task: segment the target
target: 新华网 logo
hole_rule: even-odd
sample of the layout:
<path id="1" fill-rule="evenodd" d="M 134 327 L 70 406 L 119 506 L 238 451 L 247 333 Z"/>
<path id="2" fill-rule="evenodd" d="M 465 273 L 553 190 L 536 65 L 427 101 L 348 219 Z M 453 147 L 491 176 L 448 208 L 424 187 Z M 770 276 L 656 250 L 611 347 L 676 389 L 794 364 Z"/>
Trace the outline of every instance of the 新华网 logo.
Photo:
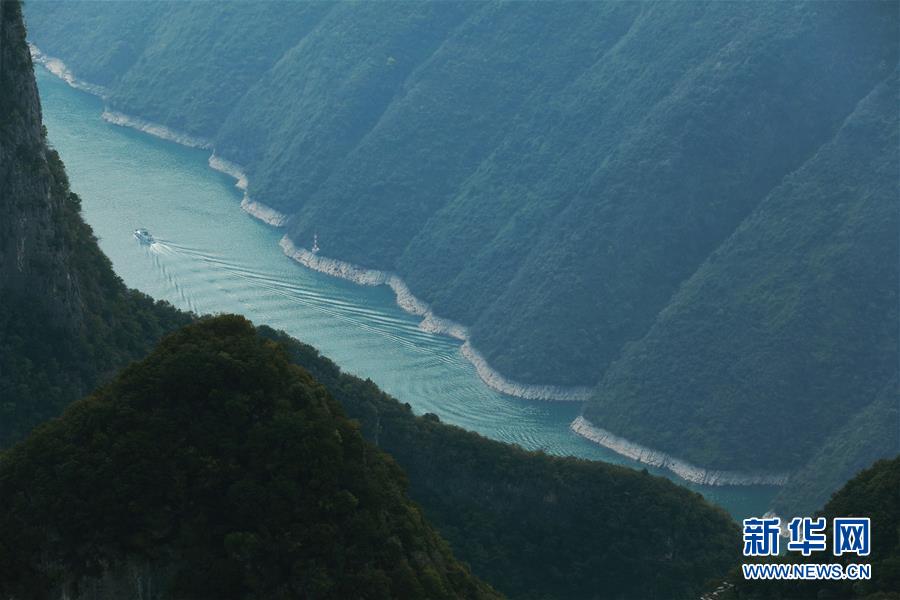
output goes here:
<path id="1" fill-rule="evenodd" d="M 780 563 L 776 564 L 742 564 L 745 579 L 871 579 L 871 564 L 844 564 Z M 862 557 L 869 556 L 871 551 L 871 522 L 869 517 L 837 517 L 832 520 L 831 539 L 832 554 L 836 557 L 851 555 Z M 782 522 L 779 516 L 743 519 L 743 556 L 748 557 L 760 557 L 779 556 L 781 552 Z M 825 518 L 795 517 L 786 526 L 786 550 L 808 557 L 828 550 L 827 522 Z"/>

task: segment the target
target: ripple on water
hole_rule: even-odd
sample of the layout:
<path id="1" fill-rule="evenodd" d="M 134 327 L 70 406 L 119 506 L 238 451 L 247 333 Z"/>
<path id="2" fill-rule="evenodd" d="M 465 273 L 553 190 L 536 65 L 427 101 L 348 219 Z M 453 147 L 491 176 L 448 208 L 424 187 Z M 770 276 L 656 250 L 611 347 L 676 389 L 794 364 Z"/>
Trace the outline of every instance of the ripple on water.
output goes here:
<path id="1" fill-rule="evenodd" d="M 50 140 L 65 159 L 73 188 L 82 197 L 84 212 L 116 270 L 128 285 L 197 313 L 239 312 L 254 321 L 281 329 L 318 348 L 348 372 L 373 379 L 383 390 L 412 405 L 416 413 L 435 412 L 441 419 L 495 439 L 554 454 L 580 456 L 642 467 L 587 442 L 569 431 L 568 425 L 580 409 L 574 403 L 546 403 L 509 398 L 486 387 L 478 378 L 473 367 L 460 355 L 458 341 L 421 332 L 417 319 L 397 308 L 392 291 L 385 288 L 365 288 L 303 269 L 282 255 L 278 243 L 279 233 L 248 217 L 239 207 L 240 198 L 231 181 L 208 168 L 206 152 L 188 149 L 101 121 L 102 107 L 98 99 L 79 93 L 38 69 L 37 74 Z M 764 488 L 714 489 L 692 486 L 725 506 L 737 517 L 764 512 L 774 490 Z M 157 236 L 157 243 L 142 247 L 130 234 L 135 227 L 146 227 Z"/>

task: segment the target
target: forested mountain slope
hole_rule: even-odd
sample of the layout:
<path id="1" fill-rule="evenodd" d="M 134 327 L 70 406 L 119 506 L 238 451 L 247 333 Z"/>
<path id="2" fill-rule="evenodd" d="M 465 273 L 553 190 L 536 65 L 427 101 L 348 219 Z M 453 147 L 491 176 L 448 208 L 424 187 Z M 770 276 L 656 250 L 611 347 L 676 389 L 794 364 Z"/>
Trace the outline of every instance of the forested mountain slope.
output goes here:
<path id="1" fill-rule="evenodd" d="M 80 217 L 80 200 L 70 189 L 59 155 L 47 145 L 42 129 L 40 107 L 18 3 L 0 3 L 0 448 L 22 437 L 36 424 L 58 414 L 68 403 L 82 396 L 117 369 L 146 353 L 163 333 L 189 321 L 189 317 L 124 286 L 98 248 L 91 230 Z"/>
<path id="2" fill-rule="evenodd" d="M 677 288 L 787 174 L 795 170 L 832 136 L 856 105 L 896 64 L 896 17 L 888 4 L 862 3 L 644 3 L 402 3 L 151 5 L 132 18 L 124 9 L 107 10 L 103 3 L 34 3 L 29 9 L 33 41 L 49 54 L 61 56 L 80 77 L 108 85 L 110 106 L 212 139 L 218 153 L 248 167 L 251 197 L 294 216 L 289 233 L 301 247 L 318 231 L 324 254 L 373 267 L 398 270 L 439 313 L 472 325 L 474 340 L 496 367 L 519 381 L 594 384 L 627 341 L 642 337 Z M 130 36 L 138 21 L 143 33 Z"/>
<path id="3" fill-rule="evenodd" d="M 698 495 L 662 478 L 599 462 L 557 457 L 526 451 L 441 423 L 435 415 L 414 416 L 410 408 L 384 393 L 371 382 L 342 373 L 336 365 L 309 346 L 263 326 L 262 335 L 281 342 L 295 362 L 311 372 L 361 425 L 363 434 L 393 456 L 410 476 L 410 496 L 422 506 L 427 517 L 451 544 L 456 554 L 471 565 L 473 572 L 513 598 L 693 598 L 710 577 L 725 570 L 738 559 L 739 537 L 736 525 L 723 511 L 706 506 Z"/>
<path id="4" fill-rule="evenodd" d="M 585 412 L 586 417 L 636 441 L 711 467 L 749 469 L 761 465 L 785 471 L 808 459 L 827 437 L 872 403 L 892 380 L 895 406 L 898 357 L 900 221 L 898 217 L 898 86 L 893 75 L 862 100 L 831 141 L 773 191 L 741 226 L 680 289 L 644 339 L 631 345 L 610 370 Z M 881 442 L 890 454 L 900 452 L 896 432 Z"/>
<path id="5" fill-rule="evenodd" d="M 900 453 L 900 432 L 897 425 L 900 421 L 900 387 L 895 379 L 886 383 L 873 401 L 845 421 L 822 445 L 800 471 L 795 473 L 773 501 L 772 510 L 778 514 L 786 516 L 807 515 L 826 502 L 831 494 L 845 482 L 880 458 L 885 458 Z"/>
<path id="6" fill-rule="evenodd" d="M 585 415 L 603 428 L 704 467 L 777 471 L 815 470 L 805 503 L 828 494 L 836 481 L 820 471 L 822 449 L 843 446 L 855 453 L 844 464 L 858 466 L 894 448 L 895 435 L 878 448 L 848 443 L 849 423 L 860 410 L 881 421 L 892 403 L 872 403 L 896 379 L 897 315 L 896 199 L 885 187 L 896 159 L 889 102 L 895 102 L 899 15 L 891 2 L 401 3 L 145 3 L 133 12 L 103 3 L 34 3 L 29 4 L 32 39 L 44 52 L 63 58 L 79 77 L 107 86 L 109 106 L 208 138 L 218 154 L 246 166 L 252 198 L 288 214 L 287 234 L 302 247 L 318 232 L 323 255 L 399 273 L 438 313 L 469 325 L 473 343 L 500 372 L 523 383 L 599 385 Z"/>
<path id="7" fill-rule="evenodd" d="M 739 543 L 737 528 L 726 513 L 665 479 L 603 464 L 526 452 L 441 423 L 434 416 L 419 417 L 370 383 L 343 374 L 312 348 L 265 328 L 260 335 L 240 317 L 218 317 L 177 331 L 145 358 L 0 455 L 0 593 L 14 597 L 44 597 L 65 587 L 87 598 L 131 597 L 136 584 L 156 599 L 175 589 L 194 597 L 294 597 L 313 590 L 317 597 L 355 597 L 362 588 L 372 597 L 488 597 L 494 594 L 453 558 L 435 528 L 479 577 L 515 598 L 690 598 L 734 563 Z M 21 438 L 35 422 L 55 416 L 75 394 L 129 361 L 144 355 L 161 332 L 194 319 L 124 288 L 78 215 L 78 198 L 68 188 L 63 165 L 41 136 L 40 111 L 17 2 L 1 2 L 2 112 L 3 228 L 29 226 L 27 237 L 14 230 L 0 269 L 12 333 L 0 330 L 4 378 L 4 399 L 17 398 L 26 418 L 14 432 Z M 361 434 L 396 456 L 398 466 L 362 439 L 335 401 L 361 423 Z M 405 479 L 399 467 L 410 473 L 409 492 L 435 530 L 405 496 Z M 76 385 L 59 385 L 71 366 L 78 366 Z"/>
<path id="8" fill-rule="evenodd" d="M 136 598 L 155 589 L 159 598 L 496 598 L 500 596 L 471 576 L 404 493 L 406 478 L 391 458 L 364 440 L 357 427 L 345 417 L 338 403 L 278 346 L 257 336 L 253 327 L 241 317 L 225 316 L 191 325 L 166 338 L 149 357 L 126 368 L 114 382 L 71 406 L 61 418 L 40 427 L 25 441 L 0 456 L 0 588 L 4 597 L 29 598 L 80 593 L 99 598 Z"/>

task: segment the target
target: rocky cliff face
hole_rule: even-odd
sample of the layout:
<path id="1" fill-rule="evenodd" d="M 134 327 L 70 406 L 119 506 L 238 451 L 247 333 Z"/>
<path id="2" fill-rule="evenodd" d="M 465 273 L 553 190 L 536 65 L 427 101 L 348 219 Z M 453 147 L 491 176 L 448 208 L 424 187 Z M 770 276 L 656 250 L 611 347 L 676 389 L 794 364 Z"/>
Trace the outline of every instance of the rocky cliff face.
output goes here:
<path id="1" fill-rule="evenodd" d="M 2 0 L 0 4 L 0 295 L 5 300 L 11 297 L 25 297 L 47 309 L 47 313 L 57 326 L 75 327 L 81 322 L 83 314 L 77 283 L 66 263 L 70 250 L 65 228 L 56 226 L 62 221 L 67 198 L 52 192 L 57 183 L 47 163 L 45 138 L 42 134 L 41 111 L 31 60 L 25 41 L 25 30 L 18 1 Z"/>
<path id="2" fill-rule="evenodd" d="M 41 108 L 18 0 L 0 0 L 0 449 L 26 435 L 34 425 L 55 416 L 71 401 L 85 394 L 124 365 L 144 355 L 162 335 L 190 318 L 124 286 L 99 248 L 90 228 L 81 218 L 79 197 L 70 190 L 66 172 L 58 153 L 48 146 L 41 119 Z"/>

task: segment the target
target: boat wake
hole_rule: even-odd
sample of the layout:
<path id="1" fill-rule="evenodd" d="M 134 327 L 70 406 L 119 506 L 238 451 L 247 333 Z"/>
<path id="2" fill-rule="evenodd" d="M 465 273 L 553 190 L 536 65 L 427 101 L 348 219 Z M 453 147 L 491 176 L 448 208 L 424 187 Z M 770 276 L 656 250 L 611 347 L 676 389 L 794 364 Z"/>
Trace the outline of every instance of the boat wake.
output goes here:
<path id="1" fill-rule="evenodd" d="M 203 249 L 163 239 L 157 239 L 147 248 L 153 257 L 159 277 L 173 296 L 180 298 L 184 306 L 195 312 L 221 312 L 220 293 L 228 297 L 236 311 L 245 312 L 249 309 L 256 313 L 263 312 L 266 316 L 265 322 L 293 322 L 298 306 L 359 329 L 364 333 L 374 333 L 406 348 L 421 352 L 430 352 L 425 348 L 433 345 L 433 336 L 420 330 L 416 321 L 403 315 L 396 316 L 361 306 L 357 303 L 337 296 L 323 294 L 313 288 L 302 285 L 296 281 L 285 280 L 282 273 L 260 271 L 258 265 L 244 265 L 230 257 Z M 450 362 L 453 358 L 441 355 L 440 362 Z"/>

